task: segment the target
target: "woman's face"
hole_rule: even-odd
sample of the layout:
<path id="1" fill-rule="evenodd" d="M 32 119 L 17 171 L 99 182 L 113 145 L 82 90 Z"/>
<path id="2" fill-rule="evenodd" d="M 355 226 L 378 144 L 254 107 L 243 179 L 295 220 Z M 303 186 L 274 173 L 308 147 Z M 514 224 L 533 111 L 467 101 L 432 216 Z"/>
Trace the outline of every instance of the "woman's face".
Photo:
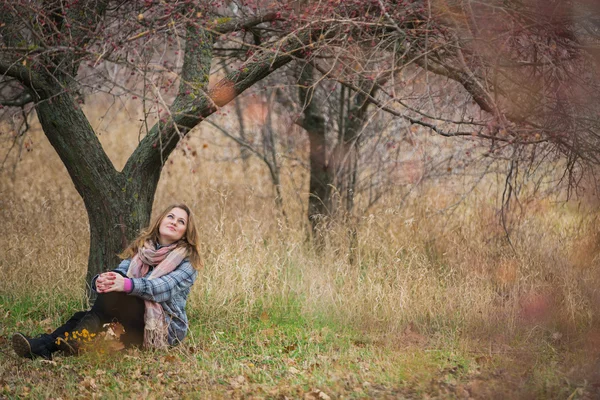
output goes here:
<path id="1" fill-rule="evenodd" d="M 181 239 L 185 235 L 188 221 L 188 216 L 185 210 L 175 207 L 169 211 L 159 224 L 159 243 L 162 245 L 169 245 Z"/>

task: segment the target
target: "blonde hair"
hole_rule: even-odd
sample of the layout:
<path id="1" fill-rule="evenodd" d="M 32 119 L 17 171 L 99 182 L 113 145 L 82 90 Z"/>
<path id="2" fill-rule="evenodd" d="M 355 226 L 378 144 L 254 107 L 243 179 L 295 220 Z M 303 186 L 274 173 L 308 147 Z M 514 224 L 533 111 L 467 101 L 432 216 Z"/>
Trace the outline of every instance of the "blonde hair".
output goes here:
<path id="1" fill-rule="evenodd" d="M 177 244 L 177 247 L 184 246 L 187 248 L 187 257 L 194 268 L 199 269 L 203 267 L 203 262 L 200 256 L 200 246 L 199 235 L 191 211 L 187 205 L 183 204 L 174 204 L 164 209 L 149 227 L 143 230 L 137 238 L 133 240 L 131 244 L 118 256 L 123 259 L 131 258 L 137 254 L 139 248 L 143 247 L 144 243 L 149 240 L 158 244 L 159 234 L 159 230 L 160 224 L 170 211 L 176 208 L 182 209 L 187 213 L 188 219 L 186 226 L 186 230 L 183 236 Z"/>

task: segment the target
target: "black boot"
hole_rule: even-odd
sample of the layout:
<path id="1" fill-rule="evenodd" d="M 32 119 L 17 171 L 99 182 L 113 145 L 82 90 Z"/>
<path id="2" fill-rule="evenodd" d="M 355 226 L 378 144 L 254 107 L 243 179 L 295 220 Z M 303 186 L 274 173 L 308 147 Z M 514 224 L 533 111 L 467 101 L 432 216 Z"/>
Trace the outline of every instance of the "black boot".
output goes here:
<path id="1" fill-rule="evenodd" d="M 15 333 L 12 338 L 12 346 L 15 353 L 19 356 L 32 359 L 36 357 L 40 357 L 48 360 L 52 360 L 52 352 L 56 351 L 57 347 L 52 336 L 48 334 L 43 334 L 35 338 L 30 338 L 20 333 Z"/>

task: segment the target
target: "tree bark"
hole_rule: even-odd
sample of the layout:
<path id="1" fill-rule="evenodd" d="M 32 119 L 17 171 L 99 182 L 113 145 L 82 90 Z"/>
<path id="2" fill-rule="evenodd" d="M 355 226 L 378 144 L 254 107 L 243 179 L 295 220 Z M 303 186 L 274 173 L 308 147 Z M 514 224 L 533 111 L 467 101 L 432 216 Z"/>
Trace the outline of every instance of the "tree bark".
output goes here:
<path id="1" fill-rule="evenodd" d="M 97 274 L 116 267 L 118 260 L 117 256 L 138 233 L 140 229 L 148 225 L 150 213 L 161 168 L 134 169 L 127 175 L 116 171 L 102 148 L 87 119 L 69 94 L 64 93 L 52 98 L 52 102 L 45 100 L 37 103 L 36 111 L 44 132 L 66 167 L 76 189 L 83 199 L 89 220 L 90 228 L 90 249 L 86 279 L 87 283 Z M 92 294 L 88 286 L 88 295 Z"/>
<path id="2" fill-rule="evenodd" d="M 330 216 L 331 204 L 331 187 L 332 179 L 327 161 L 326 130 L 325 119 L 320 110 L 317 102 L 314 96 L 314 69 L 310 64 L 306 64 L 302 69 L 300 77 L 299 95 L 301 103 L 304 104 L 302 126 L 307 132 L 310 146 L 310 174 L 308 208 L 308 218 L 313 234 L 316 234 L 319 226 L 325 217 Z"/>

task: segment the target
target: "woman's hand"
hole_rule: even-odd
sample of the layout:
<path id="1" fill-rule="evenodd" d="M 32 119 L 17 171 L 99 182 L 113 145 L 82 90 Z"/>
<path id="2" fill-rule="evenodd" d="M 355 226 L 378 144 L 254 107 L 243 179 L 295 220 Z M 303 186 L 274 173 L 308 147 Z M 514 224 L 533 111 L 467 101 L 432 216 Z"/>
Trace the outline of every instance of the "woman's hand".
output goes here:
<path id="1" fill-rule="evenodd" d="M 114 272 L 106 272 L 101 274 L 100 274 L 96 280 L 96 289 L 98 293 L 119 292 L 124 292 L 124 277 Z"/>

